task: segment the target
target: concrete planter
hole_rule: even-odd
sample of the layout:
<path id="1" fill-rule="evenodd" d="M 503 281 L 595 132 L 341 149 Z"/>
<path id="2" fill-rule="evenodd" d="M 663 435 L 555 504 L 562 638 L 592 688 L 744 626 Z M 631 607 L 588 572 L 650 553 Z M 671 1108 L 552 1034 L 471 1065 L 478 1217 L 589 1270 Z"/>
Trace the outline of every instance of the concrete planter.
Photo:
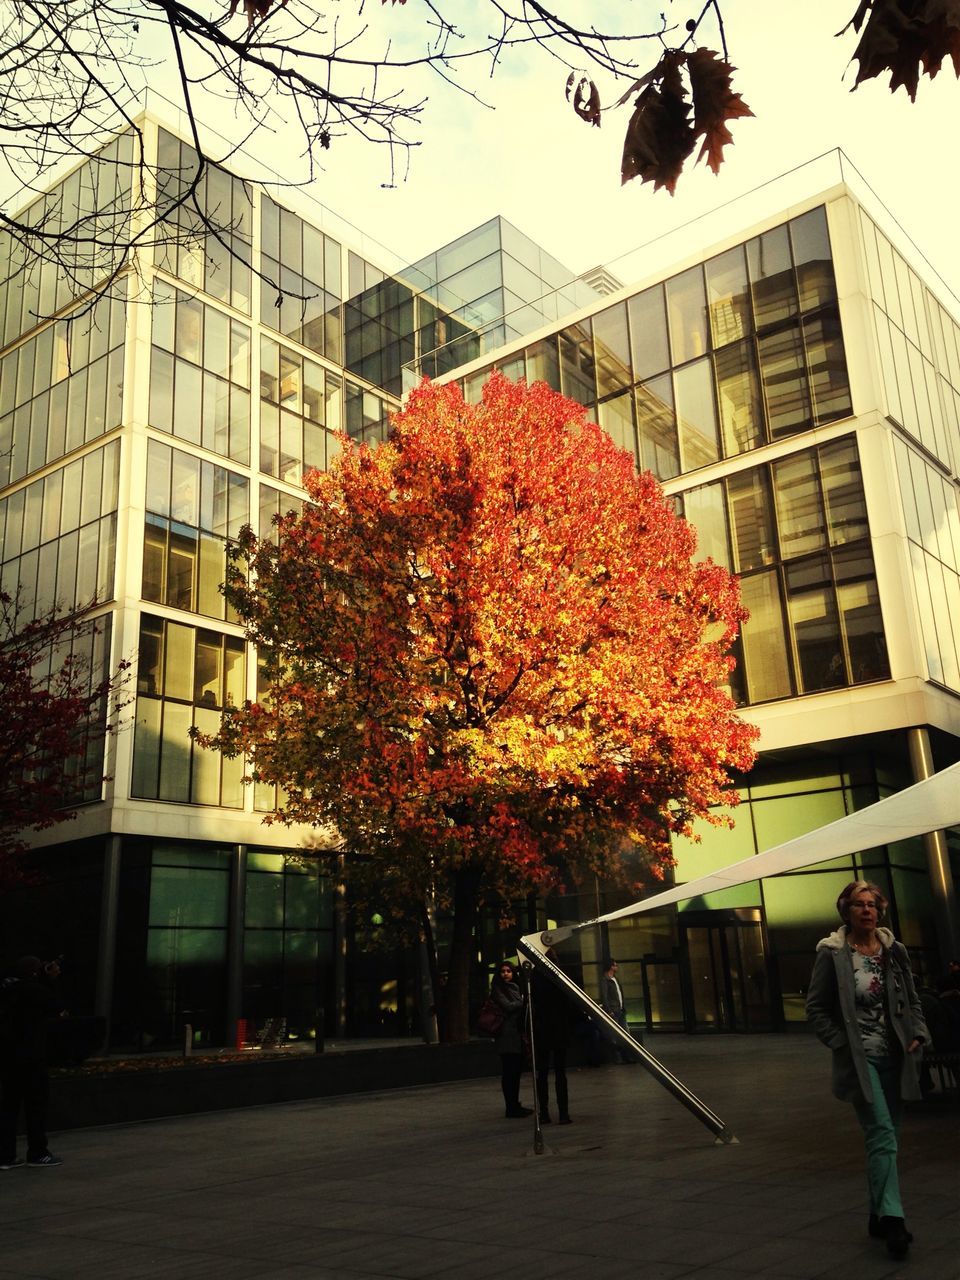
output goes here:
<path id="1" fill-rule="evenodd" d="M 404 1088 L 498 1075 L 501 1062 L 489 1042 L 471 1042 L 465 1045 L 406 1045 L 257 1060 L 255 1056 L 209 1062 L 184 1062 L 162 1068 L 129 1070 L 97 1069 L 96 1063 L 79 1070 L 53 1071 L 48 1128 L 56 1130 L 120 1123 L 314 1098 Z"/>

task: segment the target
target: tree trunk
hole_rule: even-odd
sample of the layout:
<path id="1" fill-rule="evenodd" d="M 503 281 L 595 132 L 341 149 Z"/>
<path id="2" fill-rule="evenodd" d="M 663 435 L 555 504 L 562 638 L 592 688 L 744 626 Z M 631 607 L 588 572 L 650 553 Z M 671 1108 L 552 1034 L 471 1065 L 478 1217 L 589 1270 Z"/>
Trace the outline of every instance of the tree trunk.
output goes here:
<path id="1" fill-rule="evenodd" d="M 475 939 L 481 878 L 482 872 L 476 867 L 462 867 L 454 874 L 453 925 L 447 981 L 443 993 L 442 1040 L 447 1043 L 465 1043 L 470 1035 L 469 1012 L 470 978 L 476 947 Z"/>

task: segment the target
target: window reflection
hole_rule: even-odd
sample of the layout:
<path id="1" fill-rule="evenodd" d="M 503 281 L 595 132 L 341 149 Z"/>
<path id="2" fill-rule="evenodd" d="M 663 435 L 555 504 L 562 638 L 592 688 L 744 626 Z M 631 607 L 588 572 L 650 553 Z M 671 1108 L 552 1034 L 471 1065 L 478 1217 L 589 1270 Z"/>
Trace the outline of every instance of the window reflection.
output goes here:
<path id="1" fill-rule="evenodd" d="M 708 348 L 707 310 L 702 267 L 698 265 L 666 281 L 666 296 L 670 347 L 673 363 L 678 364 L 705 354 Z"/>
<path id="2" fill-rule="evenodd" d="M 674 408 L 672 380 L 670 374 L 664 374 L 636 387 L 637 424 L 640 450 L 640 465 L 661 480 L 680 474 L 680 462 Z"/>
<path id="3" fill-rule="evenodd" d="M 734 570 L 743 573 L 771 564 L 777 558 L 769 482 L 765 469 L 758 468 L 729 477 L 727 481 L 734 554 Z"/>
<path id="4" fill-rule="evenodd" d="M 705 358 L 678 370 L 675 375 L 677 420 L 679 429 L 682 469 L 687 472 L 719 458 L 719 447 L 711 361 Z"/>
<path id="5" fill-rule="evenodd" d="M 216 752 L 204 751 L 189 740 L 191 726 L 203 732 L 214 732 L 219 724 L 221 708 L 241 703 L 244 695 L 244 645 L 241 639 L 166 621 L 143 614 L 141 620 L 137 683 L 137 702 L 132 785 L 131 793 L 141 798 L 160 799 L 187 803 L 242 807 L 242 760 L 227 761 Z"/>

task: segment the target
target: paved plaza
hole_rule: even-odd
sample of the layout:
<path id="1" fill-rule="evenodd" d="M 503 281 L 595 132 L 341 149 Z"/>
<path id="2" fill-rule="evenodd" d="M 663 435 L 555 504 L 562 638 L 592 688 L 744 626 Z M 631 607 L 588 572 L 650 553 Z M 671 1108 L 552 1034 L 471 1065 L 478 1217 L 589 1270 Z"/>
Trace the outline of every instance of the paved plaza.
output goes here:
<path id="1" fill-rule="evenodd" d="M 829 1054 L 810 1038 L 799 1036 L 653 1037 L 649 1047 L 738 1135 L 738 1145 L 715 1146 L 712 1135 L 638 1066 L 610 1066 L 571 1074 L 571 1126 L 545 1128 L 546 1153 L 534 1155 L 532 1124 L 503 1119 L 496 1079 L 279 1105 L 52 1135 L 51 1146 L 67 1163 L 55 1170 L 20 1169 L 0 1175 L 0 1279 L 127 1280 L 137 1277 L 264 1277 L 307 1280 L 514 1280 L 731 1280 L 735 1277 L 810 1278 L 824 1276 L 958 1280 L 960 1269 L 960 1106 L 939 1098 L 911 1109 L 904 1123 L 901 1174 L 914 1246 L 906 1263 L 889 1259 L 881 1243 L 867 1238 L 862 1145 L 852 1109 L 831 1099 L 828 1086 Z"/>

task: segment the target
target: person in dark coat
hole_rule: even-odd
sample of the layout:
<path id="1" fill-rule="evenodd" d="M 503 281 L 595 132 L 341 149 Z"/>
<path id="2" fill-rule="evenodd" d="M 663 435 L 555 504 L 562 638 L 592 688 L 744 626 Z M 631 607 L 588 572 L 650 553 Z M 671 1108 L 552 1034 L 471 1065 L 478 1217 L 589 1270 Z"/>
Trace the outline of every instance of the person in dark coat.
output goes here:
<path id="1" fill-rule="evenodd" d="M 858 879 L 845 887 L 836 902 L 843 926 L 819 942 L 806 1002 L 806 1013 L 818 1037 L 832 1052 L 833 1095 L 853 1104 L 864 1135 L 870 1203 L 868 1234 L 885 1239 L 888 1252 L 895 1258 L 904 1258 L 913 1239 L 904 1222 L 897 1167 L 898 1131 L 902 1100 L 919 1100 L 922 1096 L 919 1081 L 923 1044 L 930 1039 L 905 948 L 879 921 L 889 904 L 877 885 Z"/>
<path id="2" fill-rule="evenodd" d="M 545 974 L 534 967 L 531 977 L 531 1000 L 536 1072 L 536 1084 L 540 1124 L 550 1123 L 549 1102 L 549 1071 L 552 1059 L 559 1124 L 570 1124 L 566 1067 L 571 1027 L 571 1010 L 568 996 Z M 558 964 L 556 952 L 551 948 L 546 951 L 547 958 Z"/>
<path id="3" fill-rule="evenodd" d="M 494 1040 L 494 1046 L 501 1057 L 501 1085 L 505 1106 L 505 1118 L 522 1118 L 530 1115 L 533 1109 L 521 1106 L 519 1099 L 519 1093 L 523 1062 L 523 1050 L 522 1035 L 526 1004 L 518 980 L 518 970 L 512 962 L 505 961 L 500 964 L 491 984 L 491 997 L 503 1015 L 503 1025 Z"/>
<path id="4" fill-rule="evenodd" d="M 3 1030 L 0 1034 L 0 1170 L 6 1171 L 27 1165 L 36 1168 L 52 1168 L 62 1164 L 62 1160 L 50 1153 L 47 1144 L 46 1122 L 49 1091 L 47 1064 L 47 1032 L 50 1021 L 62 1012 L 53 984 L 59 975 L 59 965 L 54 961 L 44 963 L 35 956 L 24 956 L 17 962 L 15 976 L 4 981 L 0 997 L 4 1011 Z M 17 1157 L 17 1125 L 21 1106 L 25 1111 L 27 1130 L 27 1153 L 25 1162 Z"/>

